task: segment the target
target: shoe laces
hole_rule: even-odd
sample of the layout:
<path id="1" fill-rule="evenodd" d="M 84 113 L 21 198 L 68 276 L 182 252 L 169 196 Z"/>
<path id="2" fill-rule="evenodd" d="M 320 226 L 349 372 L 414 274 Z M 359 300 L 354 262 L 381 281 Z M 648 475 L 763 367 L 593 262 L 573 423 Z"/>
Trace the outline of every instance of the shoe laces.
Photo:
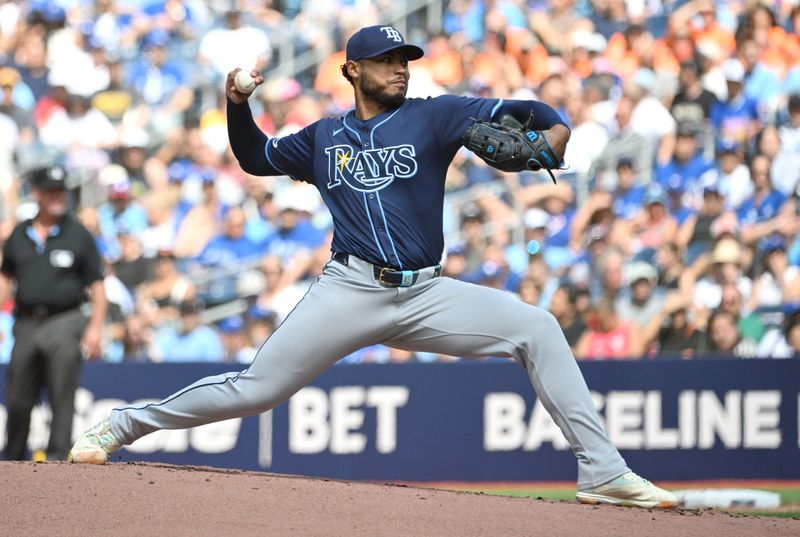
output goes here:
<path id="1" fill-rule="evenodd" d="M 631 482 L 645 484 L 651 484 L 648 480 L 643 478 L 637 474 L 633 472 L 628 473 L 621 476 L 624 480 Z"/>
<path id="2" fill-rule="evenodd" d="M 104 447 L 106 446 L 119 444 L 111 431 L 109 421 L 103 421 L 93 426 L 89 432 L 88 430 L 88 435 L 96 437 L 99 444 Z"/>

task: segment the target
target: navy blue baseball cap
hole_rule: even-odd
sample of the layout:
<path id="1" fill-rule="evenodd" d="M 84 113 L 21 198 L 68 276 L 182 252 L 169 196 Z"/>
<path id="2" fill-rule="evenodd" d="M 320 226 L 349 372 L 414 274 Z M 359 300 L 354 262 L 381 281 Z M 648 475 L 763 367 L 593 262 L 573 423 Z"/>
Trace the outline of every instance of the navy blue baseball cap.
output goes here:
<path id="1" fill-rule="evenodd" d="M 400 48 L 404 49 L 408 60 L 417 60 L 425 54 L 420 47 L 406 43 L 404 38 L 400 32 L 392 26 L 382 25 L 376 25 L 362 28 L 350 37 L 346 46 L 346 61 L 355 61 L 376 56 Z"/>

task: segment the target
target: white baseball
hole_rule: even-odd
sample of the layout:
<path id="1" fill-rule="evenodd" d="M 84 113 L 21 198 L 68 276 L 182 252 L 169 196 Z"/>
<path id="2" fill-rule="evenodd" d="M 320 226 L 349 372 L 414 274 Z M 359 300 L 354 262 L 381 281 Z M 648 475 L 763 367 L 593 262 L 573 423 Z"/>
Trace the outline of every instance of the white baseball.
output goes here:
<path id="1" fill-rule="evenodd" d="M 242 93 L 249 94 L 255 89 L 256 85 L 255 81 L 248 71 L 240 70 L 235 76 L 234 81 L 234 85 L 237 90 Z"/>

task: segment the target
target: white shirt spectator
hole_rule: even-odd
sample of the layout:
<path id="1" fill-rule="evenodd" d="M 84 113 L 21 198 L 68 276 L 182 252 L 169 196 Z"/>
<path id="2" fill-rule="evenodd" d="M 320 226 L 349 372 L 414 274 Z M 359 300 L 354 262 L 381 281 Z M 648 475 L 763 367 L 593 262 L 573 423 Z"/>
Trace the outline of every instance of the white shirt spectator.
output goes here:
<path id="1" fill-rule="evenodd" d="M 199 55 L 208 60 L 216 72 L 224 78 L 234 68 L 239 67 L 245 70 L 252 70 L 262 62 L 269 59 L 271 55 L 271 46 L 269 38 L 265 32 L 257 28 L 249 26 L 243 26 L 237 29 L 219 28 L 209 31 L 202 39 L 199 46 Z"/>
<path id="2" fill-rule="evenodd" d="M 40 130 L 40 139 L 42 143 L 62 149 L 66 149 L 74 145 L 83 147 L 100 148 L 112 147 L 117 139 L 117 132 L 113 125 L 103 113 L 94 108 L 89 108 L 85 115 L 71 116 L 63 109 L 54 110 Z"/>
<path id="3" fill-rule="evenodd" d="M 0 191 L 5 192 L 11 185 L 14 173 L 13 157 L 13 153 L 19 141 L 19 131 L 14 121 L 7 115 L 0 113 Z"/>
<path id="4" fill-rule="evenodd" d="M 48 54 L 47 63 L 51 70 L 51 77 L 64 81 L 64 85 L 69 93 L 89 97 L 95 93 L 108 87 L 110 79 L 108 69 L 104 66 L 98 66 L 90 54 L 78 46 L 78 38 L 74 29 L 66 28 L 54 32 L 48 40 L 47 45 Z"/>
<path id="5" fill-rule="evenodd" d="M 720 306 L 722 298 L 722 286 L 712 278 L 708 277 L 704 277 L 696 282 L 693 292 L 693 302 L 697 305 L 713 311 Z M 752 281 L 748 278 L 744 276 L 739 276 L 736 282 L 736 286 L 743 299 L 745 303 L 750 296 L 752 289 Z"/>
<path id="6" fill-rule="evenodd" d="M 607 144 L 609 139 L 608 131 L 597 122 L 590 120 L 575 126 L 572 130 L 570 138 L 570 142 L 567 146 L 564 159 L 570 166 L 570 171 L 574 172 L 580 176 L 584 176 L 589 173 L 593 162 L 598 158 Z"/>
<path id="7" fill-rule="evenodd" d="M 771 175 L 774 188 L 787 196 L 791 196 L 800 185 L 800 128 L 794 127 L 788 125 L 780 128 L 779 133 L 781 144 L 781 150 L 773 161 Z"/>
<path id="8" fill-rule="evenodd" d="M 790 358 L 794 356 L 794 350 L 788 342 L 780 328 L 774 328 L 767 331 L 762 338 L 758 345 L 757 354 L 758 358 Z"/>
<path id="9" fill-rule="evenodd" d="M 777 281 L 771 272 L 765 270 L 757 279 L 758 287 L 758 307 L 771 307 L 781 305 L 784 301 L 784 290 L 781 285 L 781 282 Z M 800 275 L 800 267 L 792 265 L 786 268 L 784 279 L 787 282 L 797 282 Z"/>
<path id="10" fill-rule="evenodd" d="M 632 114 L 630 125 L 633 131 L 641 135 L 651 143 L 655 147 L 665 135 L 676 132 L 676 122 L 666 107 L 656 98 L 652 96 L 646 96 L 639 101 L 635 107 Z"/>
<path id="11" fill-rule="evenodd" d="M 743 164 L 739 164 L 729 175 L 715 168 L 708 171 L 703 174 L 698 182 L 699 191 L 691 193 L 694 198 L 693 201 L 697 203 L 701 200 L 703 195 L 702 188 L 709 186 L 713 186 L 717 188 L 725 200 L 726 209 L 736 209 L 746 200 L 753 196 L 754 190 L 754 186 L 751 179 L 749 169 Z"/>

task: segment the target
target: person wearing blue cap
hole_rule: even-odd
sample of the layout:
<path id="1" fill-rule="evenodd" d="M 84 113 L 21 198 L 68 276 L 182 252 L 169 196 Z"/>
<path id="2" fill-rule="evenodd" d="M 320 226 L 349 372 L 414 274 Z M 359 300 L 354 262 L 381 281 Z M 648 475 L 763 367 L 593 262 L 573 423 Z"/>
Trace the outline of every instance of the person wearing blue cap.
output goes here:
<path id="1" fill-rule="evenodd" d="M 677 242 L 685 252 L 684 257 L 687 265 L 691 265 L 702 254 L 709 251 L 721 228 L 725 222 L 730 222 L 735 226 L 736 222 L 735 215 L 729 211 L 725 212 L 724 199 L 717 184 L 709 184 L 704 188 L 702 196 L 702 204 L 697 212 L 687 218 L 678 231 Z"/>
<path id="2" fill-rule="evenodd" d="M 641 211 L 646 191 L 646 186 L 637 183 L 638 176 L 634 167 L 634 162 L 632 158 L 628 157 L 623 157 L 618 159 L 616 168 L 617 172 L 617 177 L 616 188 L 614 189 L 612 207 L 616 216 L 625 219 L 632 219 Z"/>
<path id="3" fill-rule="evenodd" d="M 748 168 L 743 163 L 743 145 L 732 139 L 723 138 L 716 141 L 715 146 L 715 157 L 714 167 L 702 175 L 699 183 L 704 188 L 711 184 L 720 193 L 727 209 L 735 209 L 751 196 L 754 191 Z M 704 193 L 698 187 L 695 197 L 699 198 Z M 697 203 L 701 200 L 695 199 L 693 202 Z"/>
<path id="4" fill-rule="evenodd" d="M 251 345 L 248 339 L 245 323 L 241 316 L 235 315 L 221 320 L 218 324 L 222 346 L 224 350 L 224 361 L 231 362 L 250 363 L 258 348 Z"/>
<path id="5" fill-rule="evenodd" d="M 705 157 L 699 149 L 699 138 L 700 132 L 696 124 L 686 122 L 678 124 L 675 144 L 672 157 L 668 163 L 657 165 L 655 175 L 656 181 L 665 189 L 678 186 L 687 191 L 693 191 L 700 178 L 704 173 L 713 168 L 713 163 Z"/>
<path id="6" fill-rule="evenodd" d="M 170 40 L 170 34 L 162 29 L 155 29 L 144 35 L 142 39 L 142 53 L 140 61 L 134 64 L 129 75 L 133 86 L 147 104 L 155 106 L 164 106 L 163 111 L 176 114 L 184 111 L 192 105 L 194 97 L 191 89 L 188 85 L 188 75 L 182 65 L 170 59 L 167 48 Z"/>
<path id="7" fill-rule="evenodd" d="M 794 202 L 784 194 L 774 189 L 771 174 L 771 158 L 760 152 L 751 159 L 749 169 L 754 188 L 753 195 L 742 203 L 736 211 L 741 228 L 742 241 L 746 244 L 751 245 L 777 234 L 786 236 L 790 236 L 796 233 L 796 227 L 797 217 L 795 213 Z"/>
<path id="8" fill-rule="evenodd" d="M 748 310 L 752 311 L 761 308 L 772 308 L 781 306 L 786 303 L 800 302 L 800 267 L 789 265 L 785 240 L 777 234 L 762 241 L 759 251 L 760 258 L 757 264 L 758 270 L 753 280 L 753 288 L 749 297 Z"/>
<path id="9" fill-rule="evenodd" d="M 562 160 L 571 130 L 552 107 L 537 101 L 442 96 L 426 99 L 408 98 L 409 62 L 423 57 L 423 49 L 411 44 L 391 25 L 364 26 L 348 40 L 342 74 L 353 86 L 355 109 L 340 117 L 322 119 L 289 136 L 269 139 L 256 125 L 247 101 L 252 89 L 236 89 L 237 68 L 229 73 L 226 84 L 228 129 L 232 150 L 244 171 L 256 175 L 285 175 L 315 185 L 333 217 L 332 255 L 315 284 L 266 341 L 246 370 L 200 380 L 191 388 L 155 404 L 118 408 L 79 439 L 72 451 L 75 462 L 106 463 L 111 452 L 159 429 L 186 428 L 272 409 L 343 357 L 378 344 L 410 351 L 468 357 L 509 356 L 524 367 L 543 404 L 569 442 L 578 462 L 578 499 L 583 502 L 670 508 L 677 505 L 675 497 L 632 472 L 605 433 L 586 384 L 556 319 L 546 311 L 519 300 L 514 294 L 442 276 L 441 258 L 444 249 L 443 206 L 447 168 L 464 143 L 464 135 L 477 121 L 514 119 L 528 125 L 525 137 L 547 140 L 550 162 Z M 259 85 L 265 81 L 255 69 L 249 73 Z"/>

